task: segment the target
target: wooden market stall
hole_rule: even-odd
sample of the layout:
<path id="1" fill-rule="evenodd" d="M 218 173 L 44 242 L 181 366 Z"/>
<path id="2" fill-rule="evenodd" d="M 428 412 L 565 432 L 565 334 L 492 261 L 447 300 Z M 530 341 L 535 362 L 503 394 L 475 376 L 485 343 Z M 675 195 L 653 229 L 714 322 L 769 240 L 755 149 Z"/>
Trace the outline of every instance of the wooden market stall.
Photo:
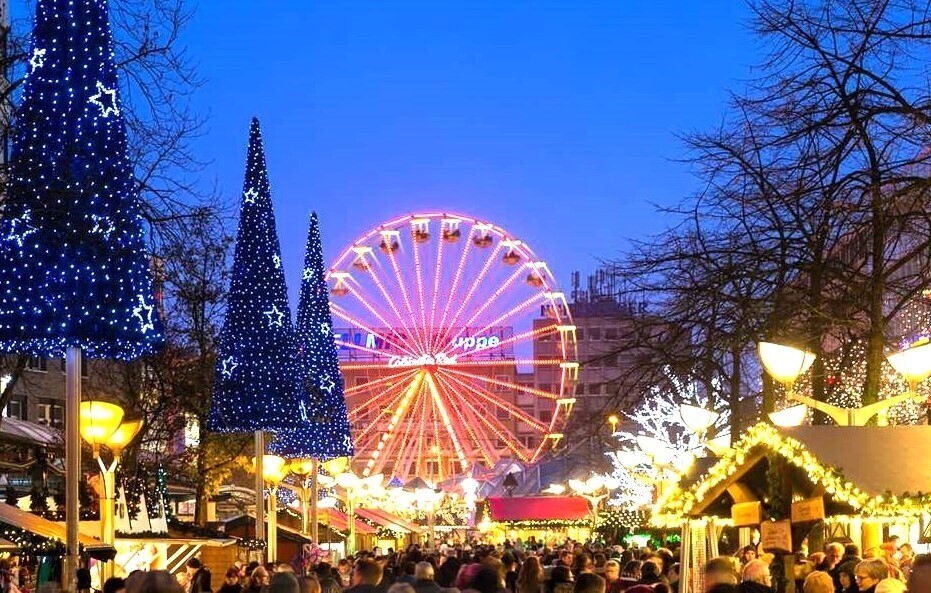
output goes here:
<path id="1" fill-rule="evenodd" d="M 355 509 L 356 516 L 376 528 L 376 543 L 379 547 L 386 548 L 390 547 L 396 550 L 406 548 L 410 545 L 419 541 L 420 536 L 424 533 L 424 529 L 418 525 L 380 509 L 359 507 Z"/>
<path id="2" fill-rule="evenodd" d="M 539 541 L 559 540 L 568 537 L 581 541 L 587 539 L 591 530 L 593 516 L 591 506 L 586 498 L 575 496 L 527 496 L 523 497 L 490 497 L 484 500 L 486 511 L 485 517 L 477 526 L 482 533 L 489 535 L 496 541 L 507 538 L 512 540 L 519 538 L 525 541 L 532 536 Z"/>
<path id="3" fill-rule="evenodd" d="M 683 585 L 679 592 L 702 591 L 701 570 L 690 570 L 718 553 L 717 545 L 722 525 L 741 527 L 741 544 L 748 542 L 756 532 L 763 550 L 785 555 L 786 574 L 792 575 L 792 555 L 808 537 L 810 550 L 818 549 L 826 541 L 856 542 L 866 554 L 877 551 L 885 538 L 894 535 L 914 544 L 927 539 L 931 522 L 931 494 L 931 479 L 931 465 L 924 462 L 931 447 L 931 426 L 858 427 L 822 426 L 777 427 L 763 423 L 750 428 L 704 475 L 691 484 L 681 483 L 665 491 L 654 506 L 651 522 L 658 527 L 682 529 Z"/>

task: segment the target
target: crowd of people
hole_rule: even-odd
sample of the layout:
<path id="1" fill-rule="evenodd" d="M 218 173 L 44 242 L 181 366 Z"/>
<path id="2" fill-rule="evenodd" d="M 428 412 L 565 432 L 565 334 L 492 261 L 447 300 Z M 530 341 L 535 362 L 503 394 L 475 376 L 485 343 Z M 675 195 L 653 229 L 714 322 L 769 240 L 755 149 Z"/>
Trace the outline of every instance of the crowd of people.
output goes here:
<path id="1" fill-rule="evenodd" d="M 404 551 L 379 554 L 363 551 L 334 565 L 324 561 L 309 565 L 238 563 L 227 570 L 216 593 L 677 593 L 680 589 L 680 567 L 675 553 L 665 548 L 624 549 L 618 546 L 583 545 L 571 541 L 557 547 L 547 547 L 532 540 L 524 544 L 445 546 L 429 551 L 414 545 Z M 908 544 L 862 559 L 856 546 L 831 543 L 824 550 L 796 558 L 796 590 L 806 593 L 931 593 L 931 555 L 914 555 Z M 714 558 L 703 567 L 704 591 L 695 593 L 774 593 L 770 556 L 749 545 L 736 555 Z M 117 583 L 107 582 L 103 593 L 163 593 L 213 593 L 210 572 L 196 559 L 191 559 L 184 574 L 165 578 L 151 573 L 135 573 Z"/>

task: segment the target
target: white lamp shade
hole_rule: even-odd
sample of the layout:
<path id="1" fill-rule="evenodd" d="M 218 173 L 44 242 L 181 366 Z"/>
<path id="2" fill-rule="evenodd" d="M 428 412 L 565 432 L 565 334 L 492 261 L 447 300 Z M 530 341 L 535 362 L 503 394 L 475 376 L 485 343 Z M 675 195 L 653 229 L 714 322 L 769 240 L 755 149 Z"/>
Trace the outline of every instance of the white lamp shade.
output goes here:
<path id="1" fill-rule="evenodd" d="M 888 355 L 887 359 L 892 367 L 905 378 L 910 385 L 916 384 L 931 376 L 931 342 L 927 342 L 922 344 L 910 347 L 904 350 Z"/>
<path id="2" fill-rule="evenodd" d="M 580 480 L 574 479 L 569 479 L 568 484 L 569 488 L 576 492 L 585 494 L 588 491 L 586 483 Z"/>
<path id="3" fill-rule="evenodd" d="M 468 476 L 460 482 L 460 486 L 464 493 L 476 493 L 479 487 L 479 482 L 470 476 Z"/>
<path id="4" fill-rule="evenodd" d="M 548 493 L 556 495 L 560 495 L 564 493 L 567 488 L 563 485 L 554 483 L 549 485 L 544 491 Z"/>
<path id="5" fill-rule="evenodd" d="M 362 479 L 361 482 L 367 487 L 371 489 L 375 489 L 380 488 L 384 480 L 384 475 L 380 473 L 378 474 L 374 474 Z"/>
<path id="6" fill-rule="evenodd" d="M 719 457 L 723 456 L 731 447 L 731 437 L 729 433 L 727 433 L 708 440 L 705 443 L 708 449 L 715 455 Z"/>
<path id="7" fill-rule="evenodd" d="M 679 409 L 680 415 L 683 422 L 690 430 L 696 433 L 704 432 L 716 422 L 720 415 L 719 413 L 701 407 L 688 404 L 680 404 Z"/>
<path id="8" fill-rule="evenodd" d="M 643 435 L 638 435 L 636 439 L 637 444 L 644 453 L 652 458 L 655 463 L 661 465 L 669 465 L 673 460 L 675 456 L 675 452 L 670 448 L 668 444 L 656 438 Z"/>
<path id="9" fill-rule="evenodd" d="M 317 503 L 317 507 L 323 509 L 336 507 L 337 502 L 336 498 L 332 497 L 324 497 L 319 499 Z"/>
<path id="10" fill-rule="evenodd" d="M 807 405 L 801 404 L 786 408 L 782 410 L 768 414 L 774 425 L 786 427 L 799 426 L 805 421 L 808 413 L 808 409 Z"/>
<path id="11" fill-rule="evenodd" d="M 805 373 L 817 357 L 813 353 L 788 346 L 781 345 L 769 342 L 759 342 L 758 350 L 761 361 L 768 374 L 775 380 L 783 384 L 792 384 L 801 374 Z"/>
<path id="12" fill-rule="evenodd" d="M 318 474 L 317 478 L 317 482 L 319 486 L 324 488 L 328 488 L 332 487 L 335 483 L 335 479 L 333 477 L 322 474 Z"/>
<path id="13" fill-rule="evenodd" d="M 349 472 L 337 474 L 335 480 L 336 484 L 345 489 L 356 488 L 361 482 L 360 478 L 353 473 Z"/>
<path id="14" fill-rule="evenodd" d="M 625 469 L 632 470 L 638 466 L 646 463 L 646 459 L 641 451 L 629 450 L 623 450 L 615 453 L 615 456 L 618 461 Z"/>
<path id="15" fill-rule="evenodd" d="M 587 480 L 586 481 L 586 486 L 589 491 L 593 492 L 604 486 L 604 478 L 599 475 L 594 475 Z"/>

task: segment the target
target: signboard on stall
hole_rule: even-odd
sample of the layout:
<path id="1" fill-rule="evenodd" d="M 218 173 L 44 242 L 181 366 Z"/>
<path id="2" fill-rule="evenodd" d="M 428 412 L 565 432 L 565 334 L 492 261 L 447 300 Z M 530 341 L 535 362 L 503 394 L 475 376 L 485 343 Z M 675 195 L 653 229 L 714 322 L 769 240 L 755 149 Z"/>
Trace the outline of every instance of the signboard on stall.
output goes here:
<path id="1" fill-rule="evenodd" d="M 762 521 L 762 507 L 760 501 L 735 504 L 731 507 L 732 520 L 735 527 L 757 527 Z"/>
<path id="2" fill-rule="evenodd" d="M 760 524 L 761 546 L 765 552 L 778 553 L 791 553 L 792 549 L 792 523 L 788 520 L 780 521 L 766 521 Z"/>
<path id="3" fill-rule="evenodd" d="M 791 508 L 791 523 L 797 523 L 814 522 L 823 519 L 825 515 L 824 501 L 822 496 L 815 497 L 792 503 Z"/>

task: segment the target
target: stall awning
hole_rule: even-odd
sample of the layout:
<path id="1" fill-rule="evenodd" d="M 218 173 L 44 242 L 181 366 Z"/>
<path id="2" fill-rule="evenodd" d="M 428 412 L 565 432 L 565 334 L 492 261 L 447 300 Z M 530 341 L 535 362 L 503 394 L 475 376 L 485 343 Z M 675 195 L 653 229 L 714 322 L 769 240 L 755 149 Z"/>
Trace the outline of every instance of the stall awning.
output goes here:
<path id="1" fill-rule="evenodd" d="M 66 541 L 66 532 L 64 524 L 57 523 L 19 509 L 11 505 L 5 504 L 0 504 L 0 522 L 19 528 L 42 537 L 60 541 Z M 109 552 L 116 552 L 113 548 L 96 538 L 85 535 L 79 533 L 79 542 L 85 549 L 88 554 L 95 557 L 104 556 Z"/>
<path id="2" fill-rule="evenodd" d="M 538 496 L 534 497 L 488 497 L 487 501 L 491 521 L 578 521 L 590 518 L 591 510 L 589 503 L 585 498 L 573 496 Z"/>
<path id="3" fill-rule="evenodd" d="M 383 527 L 402 533 L 412 533 L 419 534 L 423 531 L 419 526 L 381 510 L 369 508 L 360 508 L 355 510 L 358 516 L 373 522 Z"/>
<path id="4" fill-rule="evenodd" d="M 0 440 L 8 442 L 49 447 L 63 447 L 63 438 L 60 430 L 44 425 L 15 418 L 5 417 L 0 422 Z"/>
<path id="5" fill-rule="evenodd" d="M 331 508 L 327 509 L 319 509 L 319 516 L 318 521 L 341 531 L 345 531 L 348 527 L 348 516 L 344 513 L 336 509 Z M 363 535 L 371 535 L 377 532 L 375 528 L 357 518 L 355 520 L 355 533 Z"/>

